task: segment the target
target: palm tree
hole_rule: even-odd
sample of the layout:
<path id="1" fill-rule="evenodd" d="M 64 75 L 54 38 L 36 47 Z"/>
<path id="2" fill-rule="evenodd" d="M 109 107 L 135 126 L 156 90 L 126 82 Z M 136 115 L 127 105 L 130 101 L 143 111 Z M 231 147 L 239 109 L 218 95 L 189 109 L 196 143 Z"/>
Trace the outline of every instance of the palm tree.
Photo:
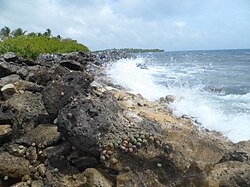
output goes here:
<path id="1" fill-rule="evenodd" d="M 0 39 L 3 40 L 10 38 L 11 34 L 10 36 L 11 30 L 9 27 L 6 26 L 0 30 Z"/>
<path id="2" fill-rule="evenodd" d="M 15 37 L 19 36 L 24 35 L 27 31 L 22 30 L 24 29 L 18 28 L 16 29 L 11 32 L 11 34 L 14 38 Z"/>
<path id="3" fill-rule="evenodd" d="M 45 32 L 44 31 L 43 36 L 50 37 L 51 37 L 51 34 L 52 30 L 48 28 L 47 28 Z"/>

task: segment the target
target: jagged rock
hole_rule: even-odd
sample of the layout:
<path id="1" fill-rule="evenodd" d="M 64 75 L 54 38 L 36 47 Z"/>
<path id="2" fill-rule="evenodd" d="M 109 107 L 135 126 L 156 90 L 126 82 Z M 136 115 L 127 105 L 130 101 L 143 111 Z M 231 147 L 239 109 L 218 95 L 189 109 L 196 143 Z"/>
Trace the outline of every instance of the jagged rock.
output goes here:
<path id="1" fill-rule="evenodd" d="M 110 138 L 113 141 L 117 140 L 119 134 L 122 134 L 123 128 L 123 124 L 118 120 L 119 118 L 118 113 L 120 109 L 118 105 L 114 99 L 110 94 L 105 94 L 100 97 L 95 99 L 85 99 L 84 96 L 80 96 L 76 101 L 71 103 L 67 105 L 60 111 L 58 119 L 58 126 L 59 130 L 73 145 L 77 147 L 83 151 L 98 151 L 100 144 L 102 144 Z"/>
<path id="2" fill-rule="evenodd" d="M 250 186 L 250 166 L 249 164 L 245 164 L 241 162 L 231 161 L 226 162 L 220 163 L 215 165 L 209 173 L 207 180 L 208 182 L 213 181 L 218 184 L 217 186 L 239 187 L 245 187 Z"/>
<path id="3" fill-rule="evenodd" d="M 55 144 L 59 141 L 61 137 L 59 132 L 57 130 L 57 126 L 53 124 L 41 124 L 29 131 L 24 135 L 16 142 L 21 143 L 23 143 L 30 146 L 34 143 L 38 146 L 41 147 L 47 147 Z"/>
<path id="4" fill-rule="evenodd" d="M 12 127 L 13 131 L 13 134 L 15 137 L 25 133 L 32 129 L 37 125 L 40 123 L 41 117 L 39 116 L 43 116 L 47 113 L 43 105 L 41 98 L 41 94 L 36 94 L 29 92 L 25 92 L 22 94 L 17 94 L 13 95 L 10 99 L 6 101 L 2 107 L 2 111 L 5 115 L 10 117 L 11 118 L 13 123 Z"/>
<path id="5" fill-rule="evenodd" d="M 44 105 L 48 113 L 55 116 L 57 115 L 59 110 L 61 109 L 72 100 L 72 97 L 76 95 L 80 92 L 86 92 L 90 84 L 93 80 L 93 77 L 88 74 L 89 73 L 77 72 L 71 72 L 62 78 L 62 81 L 49 84 L 44 90 L 42 94 L 43 94 L 42 98 L 43 98 Z"/>
<path id="6" fill-rule="evenodd" d="M 84 70 L 85 66 L 76 61 L 66 60 L 64 60 L 60 62 L 60 65 L 69 69 L 69 70 L 82 71 Z"/>
<path id="7" fill-rule="evenodd" d="M 58 80 L 64 75 L 68 73 L 70 71 L 65 68 L 59 65 L 54 65 L 50 67 L 41 66 L 37 66 L 31 67 L 34 69 L 29 68 L 28 74 L 27 75 L 25 79 L 31 82 L 33 82 L 43 86 L 46 86 L 48 82 L 50 82 Z"/>
<path id="8" fill-rule="evenodd" d="M 5 176 L 7 176 L 15 178 L 21 178 L 21 177 L 30 173 L 30 170 L 29 165 L 30 165 L 29 161 L 24 158 L 20 157 L 13 156 L 6 152 L 0 152 L 0 175 L 4 177 Z"/>
<path id="9" fill-rule="evenodd" d="M 0 125 L 0 143 L 9 139 L 12 133 L 12 130 L 11 125 Z"/>
<path id="10" fill-rule="evenodd" d="M 233 151 L 235 152 L 225 154 L 221 159 L 219 162 L 233 161 L 237 161 L 242 162 L 248 161 L 248 156 L 246 152 Z"/>
<path id="11" fill-rule="evenodd" d="M 17 64 L 14 64 L 10 62 L 7 62 L 3 61 L 5 62 L 0 62 L 0 78 L 8 76 L 12 74 L 16 74 L 16 73 L 20 68 L 21 66 Z"/>
<path id="12" fill-rule="evenodd" d="M 7 76 L 0 79 L 0 88 L 7 84 L 13 83 L 12 84 L 22 79 L 21 78 L 20 76 L 16 74 L 12 74 L 12 75 Z"/>

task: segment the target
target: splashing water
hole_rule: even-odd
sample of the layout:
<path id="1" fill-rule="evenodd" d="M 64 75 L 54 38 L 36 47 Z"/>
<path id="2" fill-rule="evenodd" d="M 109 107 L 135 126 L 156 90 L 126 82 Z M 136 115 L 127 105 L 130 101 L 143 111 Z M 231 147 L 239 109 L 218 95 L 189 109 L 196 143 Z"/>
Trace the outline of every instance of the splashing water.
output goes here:
<path id="1" fill-rule="evenodd" d="M 173 58 L 169 58 L 170 63 L 165 63 L 167 57 L 162 58 L 148 58 L 126 59 L 122 59 L 111 65 L 108 71 L 110 78 L 116 83 L 136 93 L 139 93 L 146 98 L 152 101 L 156 100 L 167 95 L 173 95 L 177 98 L 170 106 L 173 110 L 175 115 L 179 116 L 186 114 L 196 118 L 201 123 L 203 127 L 221 132 L 234 142 L 250 139 L 250 89 L 243 92 L 239 89 L 236 89 L 237 92 L 229 92 L 230 89 L 222 87 L 226 84 L 221 83 L 217 85 L 211 83 L 217 78 L 212 76 L 213 74 L 218 73 L 218 67 L 214 67 L 212 62 L 198 64 L 196 60 L 190 64 L 178 63 Z M 137 64 L 146 64 L 148 68 L 146 69 L 141 69 Z M 211 88 L 215 88 L 216 86 L 220 89 L 209 89 Z"/>

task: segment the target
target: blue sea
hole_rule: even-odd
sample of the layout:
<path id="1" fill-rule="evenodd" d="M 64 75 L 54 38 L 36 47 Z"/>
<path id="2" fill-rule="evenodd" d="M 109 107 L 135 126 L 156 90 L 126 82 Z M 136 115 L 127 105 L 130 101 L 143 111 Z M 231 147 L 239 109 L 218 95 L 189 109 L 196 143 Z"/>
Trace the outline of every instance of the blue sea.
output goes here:
<path id="1" fill-rule="evenodd" d="M 156 100 L 167 95 L 174 95 L 176 99 L 170 106 L 176 116 L 188 115 L 198 122 L 197 125 L 210 130 L 215 130 L 221 132 L 232 141 L 236 142 L 250 139 L 250 49 L 242 50 L 225 50 L 185 51 L 136 54 L 137 59 L 123 59 L 116 62 L 111 65 L 108 70 L 108 74 L 114 82 L 123 86 L 135 93 L 139 93 L 146 98 L 152 101 Z"/>

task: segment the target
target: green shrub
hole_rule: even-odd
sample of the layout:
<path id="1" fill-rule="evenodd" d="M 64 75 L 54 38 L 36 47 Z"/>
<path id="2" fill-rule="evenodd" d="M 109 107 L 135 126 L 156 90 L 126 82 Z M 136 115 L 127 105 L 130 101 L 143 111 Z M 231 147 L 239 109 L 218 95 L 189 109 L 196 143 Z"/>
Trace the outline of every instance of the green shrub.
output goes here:
<path id="1" fill-rule="evenodd" d="M 2 42 L 0 42 L 0 54 L 3 54 L 7 52 L 13 52 L 22 57 L 34 60 L 40 55 L 38 54 L 59 53 L 65 53 L 82 51 L 83 52 L 87 52 L 90 50 L 85 46 L 81 44 L 80 44 L 73 40 L 69 39 L 61 40 L 57 38 L 52 38 L 44 36 L 33 36 L 24 35 L 16 37 L 7 39 Z"/>

